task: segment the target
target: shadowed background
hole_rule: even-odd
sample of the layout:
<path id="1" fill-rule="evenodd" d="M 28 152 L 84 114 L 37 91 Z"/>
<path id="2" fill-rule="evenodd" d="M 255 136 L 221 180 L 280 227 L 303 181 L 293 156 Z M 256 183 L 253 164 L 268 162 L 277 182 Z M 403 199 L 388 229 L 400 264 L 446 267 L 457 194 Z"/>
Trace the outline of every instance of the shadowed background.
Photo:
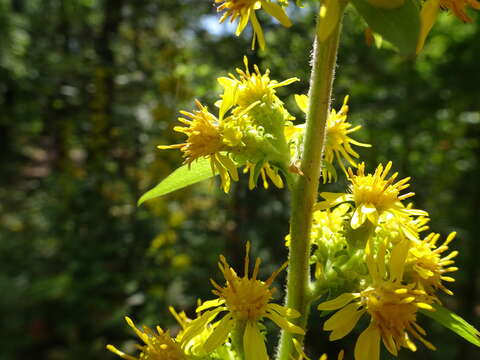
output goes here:
<path id="1" fill-rule="evenodd" d="M 104 349 L 107 342 L 132 349 L 133 334 L 122 319 L 127 314 L 141 324 L 177 329 L 167 305 L 186 310 L 192 316 L 196 298 L 211 299 L 209 278 L 222 281 L 215 262 L 223 252 L 235 267 L 241 265 L 245 240 L 253 242 L 253 254 L 262 258 L 265 277 L 286 259 L 283 238 L 288 231 L 288 200 L 286 191 L 277 189 L 248 191 L 244 177 L 226 197 L 212 180 L 136 207 L 137 198 L 182 163 L 179 151 L 157 151 L 155 145 L 183 142 L 183 135 L 173 132 L 179 110 L 193 110 L 195 97 L 212 107 L 220 91 L 216 78 L 241 67 L 243 54 L 263 69 L 270 68 L 274 79 L 281 80 L 297 75 L 302 81 L 278 90 L 290 111 L 304 121 L 293 100 L 293 93 L 306 93 L 315 11 L 312 3 L 302 10 L 290 5 L 293 27 L 285 30 L 260 13 L 268 47 L 267 51 L 250 52 L 250 32 L 236 39 L 232 34 L 232 26 L 219 25 L 212 1 L 184 0 L 0 0 L 0 339 L 0 359 L 77 360 L 116 358 Z M 401 58 L 391 50 L 370 48 L 364 42 L 362 21 L 350 9 L 345 20 L 334 92 L 334 107 L 339 109 L 345 94 L 350 94 L 350 122 L 365 125 L 357 139 L 373 144 L 373 149 L 359 149 L 370 170 L 379 162 L 392 161 L 402 177 L 411 176 L 415 205 L 431 213 L 431 228 L 444 236 L 454 229 L 458 234 L 451 247 L 459 250 L 457 282 L 451 286 L 456 296 L 442 299 L 446 305 L 479 327 L 479 241 L 477 233 L 480 220 L 480 72 L 478 68 L 480 49 L 480 16 L 472 12 L 474 23 L 465 25 L 445 13 L 434 29 L 421 56 L 415 61 Z M 401 352 L 399 359 L 477 359 L 479 351 L 427 319 L 421 319 L 438 351 Z M 316 358 L 324 351 L 347 348 L 346 360 L 352 358 L 354 335 L 342 342 L 328 343 L 317 314 L 312 312 L 306 349 Z M 345 180 L 328 189 L 339 191 L 346 187 Z M 277 296 L 283 295 L 280 281 Z"/>

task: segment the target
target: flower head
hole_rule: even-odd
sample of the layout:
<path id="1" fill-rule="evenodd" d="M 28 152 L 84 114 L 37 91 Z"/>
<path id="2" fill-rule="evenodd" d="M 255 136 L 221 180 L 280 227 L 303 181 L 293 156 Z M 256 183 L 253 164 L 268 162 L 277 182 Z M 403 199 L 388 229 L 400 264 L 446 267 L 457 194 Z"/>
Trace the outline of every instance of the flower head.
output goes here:
<path id="1" fill-rule="evenodd" d="M 130 318 L 126 317 L 126 322 L 135 332 L 139 338 L 143 341 L 144 345 L 136 345 L 141 352 L 138 358 L 124 353 L 112 345 L 107 345 L 107 349 L 126 360 L 184 360 L 188 359 L 187 355 L 185 354 L 177 340 L 170 337 L 169 332 L 165 332 L 157 325 L 156 332 L 145 326 L 143 327 L 143 331 L 138 329 Z"/>
<path id="2" fill-rule="evenodd" d="M 358 167 L 356 175 L 349 167 L 348 171 L 350 184 L 350 194 L 326 193 L 319 194 L 326 200 L 317 205 L 317 208 L 328 208 L 344 202 L 353 201 L 355 204 L 355 210 L 352 216 L 351 225 L 353 229 L 357 229 L 368 220 L 374 225 L 378 224 L 380 216 L 384 216 L 388 221 L 396 220 L 404 232 L 407 237 L 411 237 L 412 230 L 408 232 L 411 220 L 410 215 L 424 216 L 428 216 L 427 212 L 404 206 L 400 201 L 415 195 L 411 192 L 404 194 L 400 194 L 401 191 L 409 187 L 408 181 L 411 179 L 407 177 L 395 183 L 394 182 L 399 173 L 395 173 L 387 179 L 387 175 L 393 165 L 390 161 L 384 168 L 381 163 L 376 169 L 375 174 L 365 174 L 365 164 L 361 163 Z"/>
<path id="3" fill-rule="evenodd" d="M 240 110 L 245 108 L 258 101 L 264 103 L 271 105 L 281 102 L 276 95 L 276 88 L 288 85 L 299 80 L 298 78 L 290 78 L 280 82 L 270 79 L 270 72 L 268 68 L 263 75 L 256 64 L 254 64 L 254 72 L 249 71 L 248 59 L 245 55 L 244 60 L 245 70 L 237 68 L 236 71 L 239 78 L 232 74 L 227 77 L 219 78 L 219 82 L 225 90 L 225 93 L 232 93 L 228 89 L 236 88 L 237 90 L 235 103 Z M 224 95 L 222 100 L 226 99 Z"/>
<path id="4" fill-rule="evenodd" d="M 331 238 L 337 236 L 344 231 L 344 227 L 347 217 L 347 213 L 350 209 L 349 204 L 343 204 L 332 210 L 328 209 L 324 210 L 317 210 L 313 212 L 311 235 L 312 240 L 314 243 L 327 242 Z"/>
<path id="5" fill-rule="evenodd" d="M 286 173 L 290 160 L 290 151 L 285 135 L 285 129 L 290 122 L 291 116 L 283 106 L 282 102 L 276 95 L 276 88 L 290 84 L 299 79 L 293 78 L 280 82 L 270 79 L 268 69 L 263 75 L 255 64 L 255 72 L 250 72 L 247 58 L 244 57 L 245 70 L 236 69 L 240 78 L 233 76 L 217 78 L 224 90 L 221 98 L 216 104 L 219 109 L 219 118 L 208 111 L 207 107 L 196 101 L 197 110 L 192 112 L 181 111 L 182 116 L 178 120 L 187 126 L 177 126 L 173 129 L 187 136 L 186 142 L 178 144 L 157 146 L 161 149 L 179 149 L 183 152 L 184 162 L 189 166 L 200 158 L 208 159 L 214 174 L 219 173 L 224 191 L 228 192 L 232 181 L 238 181 L 237 166 L 245 165 L 245 172 L 250 172 L 249 188 L 254 188 L 260 175 L 263 179 L 265 187 L 268 187 L 267 177 L 279 188 L 283 188 L 283 181 L 279 173 L 279 169 Z"/>
<path id="6" fill-rule="evenodd" d="M 224 143 L 222 130 L 219 119 L 214 115 L 209 112 L 207 107 L 204 106 L 196 99 L 196 105 L 198 109 L 192 113 L 184 111 L 179 112 L 188 118 L 179 117 L 179 121 L 188 126 L 178 126 L 174 127 L 175 131 L 183 133 L 188 136 L 185 143 L 170 145 L 161 145 L 157 147 L 160 149 L 175 149 L 179 148 L 183 153 L 185 163 L 189 165 L 194 161 L 202 157 L 209 158 L 213 173 L 218 172 L 221 178 L 223 188 L 225 192 L 229 191 L 231 177 L 234 181 L 238 181 L 237 167 L 228 155 L 220 153 L 228 149 L 227 145 Z"/>
<path id="7" fill-rule="evenodd" d="M 247 57 L 244 57 L 245 70 L 237 69 L 238 78 L 232 74 L 228 77 L 224 77 L 217 79 L 225 91 L 220 100 L 216 104 L 220 109 L 233 107 L 231 116 L 221 121 L 222 130 L 225 137 L 223 142 L 235 147 L 234 159 L 245 166 L 244 173 L 250 173 L 249 188 L 252 189 L 256 186 L 258 178 L 262 176 L 264 187 L 268 187 L 268 178 L 279 188 L 283 188 L 283 180 L 279 174 L 279 170 L 286 172 L 289 162 L 290 153 L 285 134 L 285 130 L 291 117 L 285 109 L 282 102 L 276 95 L 276 88 L 287 85 L 299 79 L 291 78 L 281 82 L 270 79 L 269 70 L 262 74 L 255 64 L 254 71 L 250 72 Z"/>
<path id="8" fill-rule="evenodd" d="M 411 178 L 405 178 L 394 184 L 394 181 L 398 174 L 396 173 L 387 179 L 387 175 L 393 163 L 389 162 L 385 168 L 380 164 L 373 175 L 368 173 L 366 176 L 364 171 L 365 167 L 364 163 L 361 163 L 355 175 L 350 167 L 349 172 L 349 179 L 351 182 L 351 191 L 356 205 L 366 208 L 373 208 L 378 213 L 397 207 L 399 201 L 415 195 L 411 192 L 406 194 L 400 195 L 400 191 L 409 187 L 408 182 Z"/>
<path id="9" fill-rule="evenodd" d="M 208 108 L 204 106 L 197 100 L 195 102 L 198 109 L 192 113 L 184 111 L 179 112 L 190 119 L 179 117 L 178 120 L 188 126 L 177 126 L 173 129 L 188 136 L 186 143 L 164 146 L 157 146 L 161 149 L 169 149 L 180 148 L 187 164 L 189 164 L 200 157 L 212 155 L 224 149 L 221 133 L 219 127 L 219 122 L 216 116 L 208 112 Z"/>
<path id="10" fill-rule="evenodd" d="M 229 265 L 224 257 L 220 257 L 219 267 L 226 280 L 225 285 L 221 286 L 212 280 L 214 288 L 213 292 L 218 298 L 214 300 L 207 301 L 197 308 L 197 312 L 203 313 L 189 324 L 183 335 L 182 340 L 187 342 L 205 328 L 208 324 L 212 324 L 212 333 L 206 340 L 203 346 L 206 352 L 210 352 L 225 342 L 235 325 L 239 323 L 244 324 L 243 343 L 245 354 L 247 360 L 268 360 L 264 337 L 260 330 L 259 325 L 264 318 L 268 318 L 284 329 L 292 333 L 303 334 L 304 330 L 290 322 L 285 318 L 294 318 L 299 316 L 297 311 L 270 302 L 274 291 L 271 285 L 277 275 L 286 265 L 282 266 L 265 281 L 257 279 L 261 259 L 256 260 L 253 272 L 249 277 L 249 243 L 247 243 L 244 270 L 244 276 L 240 277 Z M 213 324 L 212 323 L 221 312 L 225 312 L 224 317 Z"/>
<path id="11" fill-rule="evenodd" d="M 454 262 L 453 258 L 458 255 L 458 251 L 454 251 L 445 256 L 443 254 L 448 248 L 449 243 L 455 238 L 456 233 L 452 231 L 442 245 L 438 246 L 436 244 L 440 236 L 439 234 L 431 233 L 420 242 L 413 243 L 407 258 L 406 266 L 411 268 L 411 271 L 407 273 L 411 276 L 413 281 L 417 283 L 419 288 L 424 290 L 430 294 L 434 294 L 435 290 L 440 289 L 449 295 L 453 295 L 452 291 L 448 289 L 443 285 L 442 281 L 453 283 L 454 279 L 446 274 L 459 269 L 451 266 Z"/>
<path id="12" fill-rule="evenodd" d="M 342 159 L 344 159 L 352 166 L 357 167 L 354 158 L 359 158 L 359 154 L 354 150 L 351 145 L 366 147 L 371 147 L 371 144 L 362 143 L 353 139 L 348 135 L 360 129 L 361 125 L 354 126 L 346 120 L 349 108 L 348 103 L 349 96 L 346 95 L 342 107 L 337 113 L 333 108 L 327 120 L 326 139 L 324 154 L 324 166 L 322 170 L 322 175 L 324 183 L 329 182 L 337 176 L 333 164 L 335 158 L 343 171 L 347 173 Z M 307 113 L 308 96 L 304 95 L 295 95 L 295 99 L 298 105 L 303 112 Z"/>
<path id="13" fill-rule="evenodd" d="M 339 310 L 324 323 L 324 330 L 331 331 L 330 340 L 336 340 L 348 335 L 364 314 L 368 314 L 370 318 L 370 324 L 361 334 L 357 340 L 355 348 L 355 360 L 380 360 L 380 338 L 390 353 L 396 356 L 401 347 L 406 347 L 415 352 L 416 347 L 411 337 L 418 339 L 430 349 L 434 349 L 433 345 L 424 339 L 425 331 L 416 323 L 416 316 L 418 309 L 433 310 L 432 304 L 435 299 L 422 290 L 416 289 L 413 284 L 402 285 L 405 257 L 405 244 L 410 243 L 406 241 L 391 250 L 389 272 L 385 266 L 385 254 L 384 249 L 378 252 L 377 256 L 367 255 L 367 263 L 372 284 L 359 292 L 341 294 L 337 298 L 322 303 L 318 306 L 318 310 Z"/>
<path id="14" fill-rule="evenodd" d="M 292 24 L 282 7 L 288 5 L 288 0 L 280 1 L 280 6 L 270 0 L 215 0 L 216 3 L 222 3 L 217 7 L 217 11 L 225 11 L 220 19 L 220 23 L 224 22 L 226 19 L 230 18 L 230 22 L 232 22 L 239 18 L 239 22 L 236 31 L 237 37 L 244 30 L 249 21 L 252 23 L 253 29 L 252 50 L 254 47 L 257 39 L 261 49 L 265 49 L 265 41 L 261 27 L 256 16 L 255 11 L 262 8 L 270 15 L 278 20 L 284 27 L 290 27 Z"/>
<path id="15" fill-rule="evenodd" d="M 393 245 L 404 239 L 406 233 L 408 238 L 416 242 L 420 241 L 420 233 L 428 230 L 429 228 L 428 224 L 431 219 L 427 216 L 414 216 L 410 214 L 404 218 L 400 222 L 390 214 L 385 215 L 387 216 L 381 216 L 376 228 L 375 229 L 375 236 L 382 239 L 388 243 L 389 242 Z M 407 210 L 413 210 L 413 204 L 409 202 L 406 206 Z"/>

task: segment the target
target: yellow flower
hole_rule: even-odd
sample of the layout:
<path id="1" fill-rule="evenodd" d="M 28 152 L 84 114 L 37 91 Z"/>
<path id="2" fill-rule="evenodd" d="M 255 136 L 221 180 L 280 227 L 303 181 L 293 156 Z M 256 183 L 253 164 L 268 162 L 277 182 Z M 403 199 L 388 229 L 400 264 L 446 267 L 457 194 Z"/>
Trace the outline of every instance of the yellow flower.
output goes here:
<path id="1" fill-rule="evenodd" d="M 300 314 L 296 311 L 271 302 L 274 289 L 271 285 L 277 275 L 285 267 L 286 263 L 270 276 L 265 282 L 257 279 L 261 259 L 256 260 L 252 276 L 249 278 L 249 243 L 247 243 L 243 277 L 239 277 L 229 265 L 224 257 L 220 256 L 219 267 L 225 278 L 226 282 L 223 287 L 212 281 L 215 290 L 211 291 L 219 298 L 207 301 L 197 308 L 197 312 L 204 312 L 188 325 L 182 337 L 182 341 L 188 342 L 211 323 L 212 332 L 203 345 L 204 350 L 208 353 L 224 343 L 235 326 L 239 324 L 244 325 L 243 346 L 246 360 L 268 360 L 264 336 L 260 331 L 259 325 L 264 318 L 268 318 L 287 331 L 298 334 L 304 334 L 304 330 L 285 319 L 298 317 Z M 212 324 L 221 312 L 227 312 L 222 319 Z"/>
<path id="2" fill-rule="evenodd" d="M 417 46 L 417 55 L 422 49 L 426 39 L 438 16 L 440 9 L 447 9 L 453 12 L 455 16 L 465 23 L 473 21 L 466 12 L 466 8 L 469 6 L 477 10 L 480 10 L 480 2 L 476 0 L 427 0 L 423 5 L 421 12 L 421 27 L 419 39 Z"/>
<path id="3" fill-rule="evenodd" d="M 179 112 L 190 119 L 180 117 L 179 121 L 186 125 L 185 127 L 179 126 L 174 127 L 175 131 L 183 133 L 188 136 L 185 143 L 170 145 L 161 145 L 157 147 L 160 149 L 174 149 L 178 148 L 183 152 L 183 156 L 186 164 L 190 165 L 195 160 L 201 157 L 209 158 L 213 173 L 218 172 L 221 178 L 222 186 L 225 192 L 228 192 L 230 187 L 230 178 L 238 182 L 238 175 L 237 168 L 235 164 L 228 155 L 225 155 L 220 152 L 227 150 L 227 146 L 224 144 L 219 119 L 208 111 L 207 107 L 204 106 L 196 99 L 196 105 L 198 109 L 193 113 L 183 111 Z"/>
<path id="4" fill-rule="evenodd" d="M 405 256 L 405 244 L 410 243 L 406 241 L 393 249 L 390 255 L 390 265 L 388 277 L 385 266 L 385 251 L 379 251 L 376 258 L 367 255 L 367 263 L 373 284 L 364 290 L 357 293 L 344 293 L 334 299 L 322 303 L 318 306 L 318 310 L 339 310 L 325 322 L 324 329 L 331 332 L 330 341 L 338 340 L 349 334 L 363 315 L 367 313 L 370 317 L 370 324 L 360 335 L 357 340 L 354 353 L 355 360 L 380 360 L 380 338 L 390 353 L 396 356 L 401 347 L 406 347 L 412 351 L 416 351 L 416 345 L 412 342 L 411 336 L 419 340 L 432 350 L 436 348 L 422 337 L 427 333 L 416 323 L 416 316 L 418 309 L 434 310 L 431 304 L 435 300 L 424 291 L 415 289 L 413 284 L 407 285 L 402 284 Z"/>
<path id="5" fill-rule="evenodd" d="M 375 235 L 380 238 L 390 242 L 394 245 L 396 244 L 404 238 L 404 234 L 406 234 L 407 238 L 416 242 L 420 241 L 420 233 L 429 229 L 427 223 L 431 220 L 425 216 L 420 216 L 414 217 L 410 216 L 401 222 L 399 222 L 390 216 L 386 216 L 383 221 L 379 221 L 378 225 L 375 229 Z M 408 210 L 413 208 L 411 203 L 408 203 L 407 208 Z"/>
<path id="6" fill-rule="evenodd" d="M 216 116 L 208 112 L 208 108 L 204 106 L 197 100 L 195 102 L 198 109 L 193 113 L 182 111 L 179 112 L 190 119 L 180 117 L 178 120 L 187 126 L 185 127 L 177 126 L 173 129 L 178 132 L 183 133 L 188 137 L 186 143 L 164 146 L 157 146 L 161 149 L 171 149 L 180 148 L 184 154 L 185 162 L 189 164 L 200 157 L 209 156 L 224 149 L 222 138 L 219 127 L 219 122 Z"/>
<path id="7" fill-rule="evenodd" d="M 410 228 L 411 215 L 424 216 L 428 216 L 428 213 L 422 210 L 414 209 L 404 206 L 400 201 L 415 195 L 411 192 L 401 195 L 400 192 L 409 187 L 408 181 L 411 179 L 407 177 L 395 183 L 394 182 L 399 173 L 394 173 L 390 178 L 386 178 L 392 166 L 392 162 L 388 162 L 384 169 L 382 164 L 378 165 L 374 174 L 369 174 L 365 175 L 365 164 L 361 163 L 358 167 L 356 176 L 349 167 L 348 169 L 350 185 L 350 194 L 326 192 L 319 194 L 326 200 L 317 204 L 317 209 L 329 208 L 345 202 L 355 202 L 355 209 L 350 224 L 353 229 L 357 229 L 368 220 L 376 226 L 382 214 L 389 221 L 396 220 L 407 237 L 411 238 L 412 232 Z"/>
<path id="8" fill-rule="evenodd" d="M 359 154 L 352 149 L 351 145 L 366 147 L 371 147 L 371 145 L 359 142 L 348 136 L 350 134 L 360 129 L 360 125 L 353 127 L 351 123 L 347 122 L 347 114 L 349 109 L 348 104 L 349 95 L 344 97 L 344 102 L 338 114 L 333 108 L 327 121 L 326 138 L 326 142 L 324 152 L 324 166 L 322 169 L 322 174 L 323 182 L 330 182 L 336 175 L 333 165 L 335 159 L 346 174 L 347 172 L 343 163 L 342 158 L 349 162 L 351 166 L 358 166 L 353 158 L 359 158 Z M 296 103 L 303 112 L 307 113 L 308 97 L 305 95 L 295 95 Z"/>
<path id="9" fill-rule="evenodd" d="M 347 218 L 347 213 L 350 209 L 349 204 L 342 204 L 331 211 L 330 209 L 324 210 L 317 210 L 313 212 L 311 235 L 312 242 L 316 243 L 321 242 L 325 242 L 332 238 L 333 238 L 344 230 L 344 225 Z"/>
<path id="10" fill-rule="evenodd" d="M 183 338 L 185 330 L 193 320 L 187 317 L 184 311 L 178 313 L 174 308 L 170 306 L 169 309 L 171 313 L 177 321 L 181 328 L 181 331 L 177 334 L 176 341 L 181 344 L 181 346 L 185 354 L 194 356 L 196 358 L 205 356 L 210 354 L 205 352 L 202 345 L 205 341 L 211 334 L 213 330 L 209 327 L 206 327 L 195 336 L 193 338 L 189 338 L 188 341 L 184 341 Z M 199 301 L 199 307 L 201 304 Z"/>
<path id="11" fill-rule="evenodd" d="M 458 267 L 450 267 L 455 262 L 452 259 L 458 255 L 458 251 L 453 251 L 442 258 L 442 253 L 448 250 L 448 244 L 455 238 L 456 232 L 451 232 L 443 244 L 437 247 L 436 243 L 441 235 L 434 233 L 429 234 L 426 238 L 419 242 L 414 243 L 410 249 L 405 266 L 411 267 L 411 276 L 418 285 L 420 289 L 423 289 L 430 294 L 434 293 L 436 289 L 440 289 L 449 295 L 453 295 L 453 292 L 445 287 L 441 281 L 452 282 L 456 281 L 452 277 L 444 275 L 447 273 L 457 271 Z"/>
<path id="12" fill-rule="evenodd" d="M 265 41 L 261 27 L 256 16 L 255 11 L 262 8 L 270 15 L 278 20 L 284 27 L 290 27 L 292 24 L 285 12 L 283 7 L 288 1 L 280 1 L 281 6 L 269 0 L 215 0 L 216 3 L 222 3 L 217 7 L 217 11 L 225 11 L 220 20 L 220 24 L 230 17 L 230 22 L 234 21 L 238 18 L 240 18 L 236 31 L 236 35 L 239 36 L 250 20 L 253 27 L 252 49 L 254 49 L 255 43 L 257 38 L 261 49 L 265 49 Z"/>
<path id="13" fill-rule="evenodd" d="M 263 75 L 260 71 L 257 65 L 254 65 L 254 71 L 250 72 L 248 64 L 248 60 L 245 55 L 243 61 L 244 59 L 245 70 L 237 68 L 236 71 L 239 77 L 238 80 L 233 74 L 229 74 L 229 77 L 223 77 L 218 79 L 219 82 L 224 89 L 226 94 L 234 92 L 230 89 L 236 89 L 236 96 L 234 104 L 239 106 L 239 109 L 242 110 L 250 106 L 257 101 L 271 105 L 275 104 L 282 103 L 276 95 L 276 88 L 288 85 L 299 80 L 298 78 L 292 78 L 279 82 L 275 80 L 271 80 L 269 76 L 270 72 L 268 68 Z M 225 101 L 226 96 L 224 94 L 221 101 Z"/>
<path id="14" fill-rule="evenodd" d="M 351 206 L 348 204 L 342 204 L 334 209 L 318 210 L 314 211 L 312 215 L 312 225 L 310 233 L 311 242 L 315 246 L 314 250 L 315 268 L 314 274 L 316 279 L 328 277 L 331 279 L 330 274 L 338 275 L 337 268 L 333 273 L 328 270 L 337 266 L 338 254 L 343 254 L 347 248 L 347 241 L 345 235 L 345 226 L 347 223 L 348 216 Z M 290 234 L 286 238 L 286 246 L 290 245 Z"/>
<path id="15" fill-rule="evenodd" d="M 164 332 L 158 325 L 155 332 L 146 326 L 143 327 L 143 331 L 138 329 L 130 318 L 126 317 L 126 322 L 135 332 L 139 338 L 143 341 L 144 345 L 136 345 L 141 352 L 138 358 L 124 353 L 112 345 L 107 345 L 107 349 L 126 360 L 184 360 L 188 358 L 177 341 L 176 339 L 171 338 L 168 332 Z"/>
<path id="16" fill-rule="evenodd" d="M 280 169 L 286 171 L 289 161 L 290 152 L 285 136 L 285 130 L 291 117 L 284 108 L 282 102 L 276 95 L 276 88 L 287 85 L 299 79 L 291 78 L 281 82 L 270 79 L 269 70 L 262 74 L 255 64 L 254 71 L 250 72 L 247 57 L 244 57 L 245 70 L 237 69 L 238 78 L 232 74 L 218 79 L 224 90 L 222 97 L 216 104 L 220 109 L 233 107 L 231 116 L 221 121 L 221 125 L 224 136 L 224 143 L 235 148 L 234 159 L 240 163 L 245 164 L 244 173 L 250 173 L 249 188 L 253 189 L 256 185 L 259 175 L 263 180 L 264 187 L 268 188 L 268 177 L 279 189 L 284 187 L 283 181 L 279 173 Z"/>

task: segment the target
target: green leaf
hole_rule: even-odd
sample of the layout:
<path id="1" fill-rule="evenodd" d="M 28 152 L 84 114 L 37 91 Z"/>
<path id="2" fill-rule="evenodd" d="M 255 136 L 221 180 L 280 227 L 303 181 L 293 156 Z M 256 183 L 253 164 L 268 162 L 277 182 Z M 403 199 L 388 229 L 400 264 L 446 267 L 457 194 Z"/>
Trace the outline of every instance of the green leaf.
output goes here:
<path id="1" fill-rule="evenodd" d="M 201 157 L 189 165 L 184 165 L 177 169 L 152 189 L 143 194 L 137 203 L 140 205 L 146 201 L 156 198 L 180 189 L 217 175 L 217 173 L 213 174 L 209 159 Z"/>
<path id="2" fill-rule="evenodd" d="M 463 318 L 440 305 L 436 304 L 432 304 L 435 310 L 436 311 L 420 310 L 423 314 L 431 318 L 439 323 L 457 334 L 476 346 L 480 347 L 480 332 L 473 326 L 464 320 Z"/>
<path id="3" fill-rule="evenodd" d="M 415 54 L 420 32 L 420 14 L 418 6 L 414 0 L 405 0 L 404 4 L 398 8 L 392 9 L 379 8 L 372 5 L 365 0 L 351 0 L 357 11 L 365 20 L 371 29 L 382 36 L 386 40 L 393 44 L 398 49 L 401 54 L 406 56 Z"/>

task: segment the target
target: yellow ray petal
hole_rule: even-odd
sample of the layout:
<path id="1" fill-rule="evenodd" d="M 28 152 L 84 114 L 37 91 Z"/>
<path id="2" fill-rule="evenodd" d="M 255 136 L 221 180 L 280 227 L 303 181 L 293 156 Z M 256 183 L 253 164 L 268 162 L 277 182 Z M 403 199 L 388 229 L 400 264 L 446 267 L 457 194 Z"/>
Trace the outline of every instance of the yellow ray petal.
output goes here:
<path id="1" fill-rule="evenodd" d="M 420 14 L 421 20 L 421 26 L 420 33 L 416 50 L 416 52 L 418 55 L 423 48 L 426 39 L 437 18 L 440 8 L 440 4 L 439 0 L 429 0 L 424 3 Z"/>
<path id="2" fill-rule="evenodd" d="M 282 25 L 286 27 L 290 27 L 292 24 L 285 11 L 281 6 L 272 2 L 264 0 L 261 1 L 262 7 L 269 15 L 270 15 L 278 20 Z"/>
<path id="3" fill-rule="evenodd" d="M 256 323 L 248 321 L 245 330 L 243 339 L 243 343 L 245 355 L 245 360 L 268 360 L 268 357 L 266 349 L 264 336 L 260 332 Z"/>
<path id="4" fill-rule="evenodd" d="M 319 310 L 335 310 L 341 308 L 352 301 L 353 300 L 359 297 L 359 293 L 344 293 L 342 294 L 336 298 L 319 304 L 317 308 Z"/>

